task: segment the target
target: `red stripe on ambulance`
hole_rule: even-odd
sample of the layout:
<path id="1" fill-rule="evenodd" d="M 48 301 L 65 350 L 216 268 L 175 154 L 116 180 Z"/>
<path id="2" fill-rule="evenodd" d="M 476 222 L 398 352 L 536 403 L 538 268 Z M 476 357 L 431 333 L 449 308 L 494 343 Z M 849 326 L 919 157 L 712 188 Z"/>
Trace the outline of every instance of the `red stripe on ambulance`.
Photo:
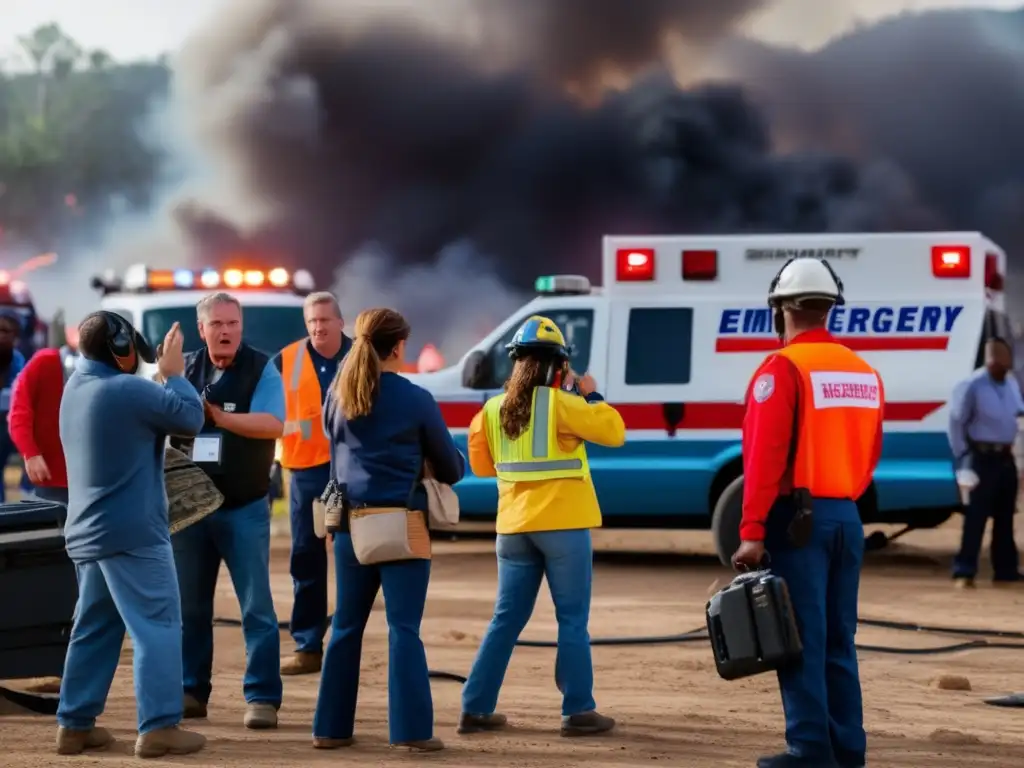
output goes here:
<path id="1" fill-rule="evenodd" d="M 686 403 L 682 420 L 675 426 L 675 430 L 688 430 L 741 429 L 745 408 L 743 404 L 719 402 Z M 664 406 L 657 403 L 616 403 L 615 407 L 623 417 L 627 430 L 667 430 Z M 885 404 L 884 417 L 887 422 L 913 422 L 922 420 L 943 406 L 945 402 L 893 402 Z M 482 402 L 441 402 L 439 404 L 447 426 L 452 429 L 467 429 L 473 417 L 482 407 Z"/>
<path id="2" fill-rule="evenodd" d="M 950 340 L 948 336 L 877 336 L 873 337 L 853 336 L 835 336 L 836 340 L 853 351 L 947 351 Z M 721 337 L 716 340 L 716 353 L 772 352 L 780 348 L 780 342 L 774 338 L 730 337 Z"/>

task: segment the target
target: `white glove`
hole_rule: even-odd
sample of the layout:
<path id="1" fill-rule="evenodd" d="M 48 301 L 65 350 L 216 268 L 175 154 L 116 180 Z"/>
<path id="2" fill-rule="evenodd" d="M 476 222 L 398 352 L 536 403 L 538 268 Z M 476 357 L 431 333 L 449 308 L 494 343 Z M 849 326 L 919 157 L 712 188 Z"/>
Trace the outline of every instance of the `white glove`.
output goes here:
<path id="1" fill-rule="evenodd" d="M 978 485 L 980 480 L 976 472 L 971 469 L 961 469 L 956 471 L 956 482 L 960 488 L 969 491 L 974 490 Z"/>

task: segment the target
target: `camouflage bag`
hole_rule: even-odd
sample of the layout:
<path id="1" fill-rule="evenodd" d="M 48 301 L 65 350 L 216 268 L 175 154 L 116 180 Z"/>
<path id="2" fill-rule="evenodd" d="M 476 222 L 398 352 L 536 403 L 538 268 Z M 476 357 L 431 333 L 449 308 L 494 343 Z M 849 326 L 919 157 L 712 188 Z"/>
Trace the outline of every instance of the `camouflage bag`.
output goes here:
<path id="1" fill-rule="evenodd" d="M 168 501 L 169 530 L 172 535 L 195 523 L 216 511 L 222 505 L 224 498 L 214 484 L 211 478 L 182 452 L 168 445 L 165 455 L 165 482 Z"/>

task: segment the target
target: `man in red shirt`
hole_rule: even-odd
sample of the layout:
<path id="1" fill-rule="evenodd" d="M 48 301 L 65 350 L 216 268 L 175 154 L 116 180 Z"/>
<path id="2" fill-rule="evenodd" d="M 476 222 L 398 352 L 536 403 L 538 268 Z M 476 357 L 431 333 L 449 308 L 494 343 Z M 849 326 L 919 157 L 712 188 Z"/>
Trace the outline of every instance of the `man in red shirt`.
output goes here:
<path id="1" fill-rule="evenodd" d="M 64 366 L 60 352 L 55 349 L 42 349 L 32 356 L 17 379 L 12 394 L 8 423 L 12 441 L 24 459 L 26 472 L 34 487 L 33 494 L 40 498 L 66 504 L 68 500 L 66 464 L 59 434 L 59 411 L 65 382 L 69 373 Z"/>
<path id="2" fill-rule="evenodd" d="M 787 752 L 758 760 L 758 768 L 863 768 L 866 751 L 861 690 L 854 638 L 857 626 L 858 596 L 864 537 L 856 501 L 867 490 L 881 454 L 884 393 L 879 375 L 857 355 L 835 340 L 826 328 L 830 310 L 843 303 L 842 284 L 825 260 L 798 257 L 785 264 L 768 292 L 776 329 L 785 346 L 768 357 L 751 380 L 743 429 L 744 493 L 739 547 L 732 559 L 737 568 L 755 568 L 767 565 L 787 582 L 804 649 L 802 663 L 778 673 L 786 722 Z"/>

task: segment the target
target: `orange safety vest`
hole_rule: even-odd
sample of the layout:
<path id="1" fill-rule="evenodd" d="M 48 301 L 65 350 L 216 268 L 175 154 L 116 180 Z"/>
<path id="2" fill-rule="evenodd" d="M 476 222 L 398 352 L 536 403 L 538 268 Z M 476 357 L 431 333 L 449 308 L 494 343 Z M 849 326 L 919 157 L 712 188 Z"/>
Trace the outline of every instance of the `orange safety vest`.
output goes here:
<path id="1" fill-rule="evenodd" d="M 285 430 L 282 439 L 281 465 L 288 469 L 304 469 L 330 463 L 330 443 L 322 427 L 322 408 L 320 384 L 307 348 L 308 339 L 302 339 L 286 347 L 281 351 L 282 373 L 285 389 Z"/>
<path id="2" fill-rule="evenodd" d="M 821 498 L 852 499 L 868 481 L 874 469 L 872 464 L 875 442 L 883 416 L 884 394 L 881 380 L 876 371 L 852 351 L 839 343 L 799 343 L 785 347 L 776 353 L 790 360 L 798 371 L 800 384 L 797 407 L 796 449 L 793 466 L 793 488 L 806 488 L 812 496 Z"/>

